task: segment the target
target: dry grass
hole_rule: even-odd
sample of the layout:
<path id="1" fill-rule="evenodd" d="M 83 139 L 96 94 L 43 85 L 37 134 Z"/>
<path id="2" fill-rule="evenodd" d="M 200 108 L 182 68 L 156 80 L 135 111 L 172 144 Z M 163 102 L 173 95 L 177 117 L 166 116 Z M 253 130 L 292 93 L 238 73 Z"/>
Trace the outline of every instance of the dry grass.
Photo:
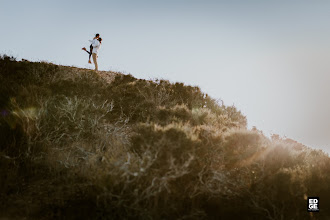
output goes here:
<path id="1" fill-rule="evenodd" d="M 181 83 L 170 83 L 165 80 L 139 80 L 129 75 L 102 71 L 98 73 L 73 67 L 58 66 L 46 63 L 17 62 L 12 58 L 3 56 L 0 61 L 1 118 L 0 179 L 0 218 L 16 219 L 162 219 L 312 219 L 307 214 L 305 196 L 321 196 L 322 210 L 314 219 L 329 219 L 330 196 L 329 181 L 330 158 L 322 152 L 310 149 L 290 139 L 284 139 L 275 135 L 270 140 L 256 129 L 250 130 L 246 129 L 246 118 L 233 106 L 225 106 L 200 91 L 198 87 L 185 86 Z"/>

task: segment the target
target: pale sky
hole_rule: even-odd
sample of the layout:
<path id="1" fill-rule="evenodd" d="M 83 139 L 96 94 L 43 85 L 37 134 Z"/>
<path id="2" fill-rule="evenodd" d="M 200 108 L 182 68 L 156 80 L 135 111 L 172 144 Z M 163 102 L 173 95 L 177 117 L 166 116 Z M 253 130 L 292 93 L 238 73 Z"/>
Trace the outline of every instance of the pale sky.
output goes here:
<path id="1" fill-rule="evenodd" d="M 98 32 L 104 40 L 99 55 L 99 69 L 129 73 L 138 78 L 150 79 L 161 78 L 197 86 L 214 98 L 223 100 L 226 105 L 234 105 L 248 118 L 248 127 L 256 126 L 268 136 L 273 133 L 288 137 L 311 147 L 323 149 L 330 153 L 330 89 L 328 85 L 330 81 L 330 1 L 279 0 L 273 1 L 239 0 L 217 1 L 205 0 L 127 1 L 123 0 L 113 1 L 106 0 L 92 1 L 79 0 L 75 1 L 63 0 L 23 0 L 0 0 L 0 53 L 35 61 L 47 61 L 59 64 L 93 69 L 92 65 L 87 64 L 88 55 L 80 49 L 89 46 L 89 40 Z"/>

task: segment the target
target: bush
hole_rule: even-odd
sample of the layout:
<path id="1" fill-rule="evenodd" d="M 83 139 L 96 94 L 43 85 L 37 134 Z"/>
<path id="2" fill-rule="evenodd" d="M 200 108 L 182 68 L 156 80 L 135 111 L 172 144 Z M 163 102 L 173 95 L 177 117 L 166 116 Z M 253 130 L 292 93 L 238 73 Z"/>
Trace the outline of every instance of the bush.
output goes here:
<path id="1" fill-rule="evenodd" d="M 306 212 L 306 197 L 320 195 L 322 203 L 318 219 L 328 219 L 330 203 L 329 173 L 330 158 L 321 151 L 313 150 L 295 141 L 274 135 L 269 139 L 256 129 L 248 130 L 246 118 L 233 106 L 226 106 L 201 92 L 198 87 L 186 86 L 182 83 L 171 83 L 165 80 L 141 80 L 129 75 L 107 72 L 97 74 L 93 71 L 71 67 L 59 66 L 45 62 L 16 62 L 14 58 L 2 56 L 0 60 L 0 140 L 2 144 L 0 148 L 0 217 L 38 219 L 46 215 L 48 219 L 75 218 L 102 219 L 286 219 L 310 219 Z"/>

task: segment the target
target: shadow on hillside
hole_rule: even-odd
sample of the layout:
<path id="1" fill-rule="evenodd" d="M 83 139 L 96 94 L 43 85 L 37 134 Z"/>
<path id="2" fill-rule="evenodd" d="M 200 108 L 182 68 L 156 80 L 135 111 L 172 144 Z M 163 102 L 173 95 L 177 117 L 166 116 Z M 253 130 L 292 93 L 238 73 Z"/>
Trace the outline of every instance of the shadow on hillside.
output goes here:
<path id="1" fill-rule="evenodd" d="M 246 119 L 234 106 L 226 106 L 211 98 L 197 87 L 161 80 L 143 80 L 119 73 L 103 72 L 97 74 L 93 71 L 71 67 L 59 66 L 44 62 L 18 62 L 12 57 L 2 56 L 0 60 L 0 111 L 0 198 L 0 217 L 17 219 L 210 219 L 328 219 L 330 215 L 330 158 L 321 151 L 313 150 L 290 139 L 284 139 L 276 135 L 268 139 L 258 129 L 247 130 Z M 306 200 L 308 196 L 320 196 L 321 212 L 310 215 L 306 210 Z"/>

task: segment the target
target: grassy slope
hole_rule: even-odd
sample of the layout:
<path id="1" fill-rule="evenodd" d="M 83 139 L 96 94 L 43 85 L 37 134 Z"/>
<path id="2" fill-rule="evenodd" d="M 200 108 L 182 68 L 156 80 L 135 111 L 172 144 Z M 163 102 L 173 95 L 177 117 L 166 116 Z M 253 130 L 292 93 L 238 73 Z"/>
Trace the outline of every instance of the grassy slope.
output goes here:
<path id="1" fill-rule="evenodd" d="M 275 135 L 269 140 L 259 130 L 247 130 L 245 117 L 233 106 L 224 106 L 202 93 L 198 87 L 185 86 L 181 83 L 170 83 L 164 80 L 151 81 L 136 79 L 129 75 L 110 72 L 95 73 L 89 70 L 46 63 L 17 62 L 12 58 L 4 56 L 0 60 L 0 133 L 0 217 L 38 219 L 82 219 L 114 219 L 123 218 L 146 219 L 180 218 L 197 219 L 203 218 L 280 219 L 326 219 L 330 217 L 330 158 L 322 152 L 310 149 L 290 139 L 282 139 Z M 306 211 L 306 196 L 321 196 L 321 212 L 311 217 Z"/>

